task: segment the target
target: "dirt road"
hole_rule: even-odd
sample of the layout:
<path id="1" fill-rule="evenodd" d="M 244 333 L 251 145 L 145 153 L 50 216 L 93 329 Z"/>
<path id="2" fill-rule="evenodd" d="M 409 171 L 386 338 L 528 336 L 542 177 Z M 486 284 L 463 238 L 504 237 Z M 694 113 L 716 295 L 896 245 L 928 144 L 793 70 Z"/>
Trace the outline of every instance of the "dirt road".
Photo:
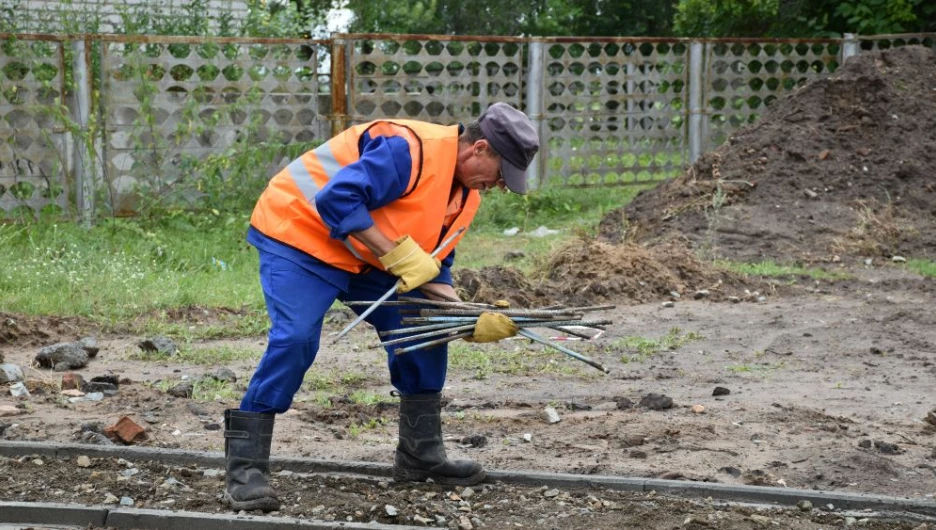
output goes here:
<path id="1" fill-rule="evenodd" d="M 603 314 L 616 323 L 596 341 L 564 343 L 612 368 L 610 375 L 521 339 L 490 346 L 462 345 L 453 347 L 444 420 L 451 455 L 474 458 L 490 468 L 663 478 L 869 493 L 932 501 L 936 488 L 936 426 L 925 421 L 936 402 L 936 313 L 932 312 L 936 281 L 918 278 L 896 266 L 853 270 L 854 280 L 818 283 L 802 280 L 784 296 L 766 294 L 766 301 L 731 303 L 681 299 L 669 308 L 657 302 L 621 307 Z M 220 451 L 223 445 L 219 424 L 223 408 L 236 406 L 238 394 L 203 401 L 169 396 L 162 381 L 198 380 L 219 366 L 138 359 L 137 337 L 99 336 L 100 354 L 79 372 L 86 378 L 109 374 L 121 379 L 118 395 L 95 402 L 71 403 L 54 388 L 62 373 L 25 367 L 28 380 L 48 382 L 27 398 L 0 397 L 0 405 L 20 406 L 24 413 L 1 419 L 3 439 L 75 442 L 127 415 L 146 428 L 148 437 L 140 445 Z M 337 346 L 324 348 L 293 409 L 277 421 L 273 454 L 390 463 L 396 434 L 396 405 L 390 399 L 381 350 L 369 349 L 376 335 L 362 327 Z M 555 517 L 584 510 L 596 517 L 586 527 L 627 528 L 611 522 L 631 520 L 630 527 L 673 528 L 693 514 L 721 512 L 689 503 L 664 520 L 655 520 L 654 499 L 566 491 L 545 499 L 541 490 L 492 484 L 483 489 L 489 514 L 477 516 L 501 528 L 509 513 L 532 511 L 515 522 L 525 524 L 548 518 L 552 528 L 584 528 Z M 459 520 L 444 509 L 446 489 L 430 486 L 407 488 L 324 477 L 312 478 L 277 477 L 288 501 L 283 513 L 391 520 L 371 513 L 373 505 L 415 506 L 410 514 L 448 513 L 446 521 Z M 102 461 L 87 469 L 66 464 L 61 478 L 50 481 L 51 466 L 39 473 L 27 458 L 0 462 L 2 500 L 22 500 L 42 491 L 47 500 L 104 502 L 105 492 L 132 497 L 137 506 L 160 507 L 158 480 L 139 487 L 107 470 L 118 465 Z M 192 496 L 175 495 L 174 508 L 217 511 L 222 481 L 201 476 Z M 28 367 L 40 347 L 23 336 L 16 344 L 1 346 L 6 362 Z M 69 475 L 92 473 L 114 481 L 84 492 Z M 238 377 L 237 388 L 246 384 L 257 357 L 227 365 Z M 672 407 L 658 410 L 638 405 L 650 392 L 672 398 Z M 251 337 L 222 344 L 262 352 L 265 338 Z M 797 528 L 819 528 L 833 521 L 795 513 Z M 339 331 L 345 320 L 339 313 L 327 324 L 327 332 Z M 49 339 L 72 340 L 92 330 L 74 330 Z M 549 424 L 543 411 L 554 406 L 562 421 Z M 747 528 L 751 520 L 742 514 L 736 527 L 725 521 L 721 528 Z M 615 507 L 604 520 L 600 516 L 605 500 Z M 198 343 L 183 348 L 200 348 L 220 343 Z M 634 521 L 652 517 L 655 526 Z"/>

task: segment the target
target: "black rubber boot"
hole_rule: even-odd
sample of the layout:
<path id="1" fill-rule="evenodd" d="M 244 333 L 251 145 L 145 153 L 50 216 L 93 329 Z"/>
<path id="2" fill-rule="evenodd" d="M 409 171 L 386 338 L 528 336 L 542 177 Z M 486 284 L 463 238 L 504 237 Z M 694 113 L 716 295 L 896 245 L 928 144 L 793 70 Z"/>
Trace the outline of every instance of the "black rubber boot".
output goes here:
<path id="1" fill-rule="evenodd" d="M 261 510 L 266 512 L 279 510 L 280 503 L 273 488 L 269 485 L 270 463 L 270 453 L 275 414 L 248 412 L 235 409 L 227 409 L 224 416 L 225 430 L 226 491 L 224 497 L 224 503 L 235 510 Z"/>
<path id="2" fill-rule="evenodd" d="M 401 395 L 399 430 L 399 442 L 396 450 L 393 474 L 395 481 L 414 481 L 421 482 L 430 479 L 439 484 L 468 486 L 481 482 L 487 474 L 478 463 L 470 460 L 448 460 L 442 440 L 441 423 L 441 395 L 437 394 Z"/>

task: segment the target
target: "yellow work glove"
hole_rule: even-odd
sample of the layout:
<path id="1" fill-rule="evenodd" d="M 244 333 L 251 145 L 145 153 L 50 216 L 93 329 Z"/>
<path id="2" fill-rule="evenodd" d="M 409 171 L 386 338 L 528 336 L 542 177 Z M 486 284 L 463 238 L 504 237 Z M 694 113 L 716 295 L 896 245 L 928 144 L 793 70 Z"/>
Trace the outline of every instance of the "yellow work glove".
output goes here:
<path id="1" fill-rule="evenodd" d="M 397 290 L 398 293 L 405 293 L 417 288 L 422 285 L 437 277 L 440 271 L 441 262 L 422 249 L 409 235 L 395 241 L 396 247 L 386 254 L 378 258 L 386 270 L 400 279 L 400 285 Z"/>
<path id="2" fill-rule="evenodd" d="M 517 335 L 519 328 L 509 317 L 503 314 L 497 313 L 484 312 L 479 317 L 475 325 L 472 336 L 465 338 L 465 341 L 479 343 L 494 342 Z"/>

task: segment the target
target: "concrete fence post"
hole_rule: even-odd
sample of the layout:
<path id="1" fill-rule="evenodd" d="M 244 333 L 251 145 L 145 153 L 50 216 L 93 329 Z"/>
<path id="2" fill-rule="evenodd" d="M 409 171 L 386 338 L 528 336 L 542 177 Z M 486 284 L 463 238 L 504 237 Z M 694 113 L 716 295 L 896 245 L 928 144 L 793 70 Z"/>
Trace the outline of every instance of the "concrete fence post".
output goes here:
<path id="1" fill-rule="evenodd" d="M 690 44 L 689 57 L 689 97 L 688 106 L 689 110 L 688 121 L 688 139 L 690 164 L 695 163 L 703 153 L 705 143 L 703 135 L 706 128 L 703 123 L 707 116 L 703 102 L 703 84 L 705 77 L 703 73 L 704 65 L 704 43 L 693 40 Z"/>
<path id="2" fill-rule="evenodd" d="M 638 69 L 631 58 L 627 58 L 627 64 L 624 66 L 626 79 L 625 92 L 625 130 L 628 137 L 632 131 L 636 131 L 640 129 L 640 119 L 637 113 L 638 103 L 637 87 L 638 85 L 635 79 Z M 633 139 L 628 140 L 628 149 L 633 149 Z"/>
<path id="3" fill-rule="evenodd" d="M 844 36 L 842 50 L 842 64 L 848 59 L 857 55 L 860 53 L 860 47 L 857 34 L 851 33 L 845 33 Z"/>
<path id="4" fill-rule="evenodd" d="M 548 145 L 543 117 L 545 113 L 543 92 L 544 78 L 544 42 L 531 40 L 528 43 L 528 57 L 526 87 L 526 106 L 525 111 L 532 121 L 540 139 L 540 151 L 534 158 L 527 173 L 528 187 L 533 190 L 539 187 L 548 179 L 547 173 Z"/>
<path id="5" fill-rule="evenodd" d="M 331 55 L 331 94 L 332 98 L 331 121 L 331 133 L 334 137 L 348 126 L 348 83 L 349 77 L 347 68 L 349 59 L 349 40 L 343 35 L 334 34 L 332 38 Z"/>
<path id="6" fill-rule="evenodd" d="M 79 131 L 78 135 L 70 139 L 72 146 L 72 164 L 75 172 L 77 205 L 81 221 L 84 226 L 89 227 L 93 224 L 94 213 L 95 163 L 93 154 L 88 145 L 94 145 L 93 140 L 88 138 L 91 109 L 91 89 L 90 85 L 91 51 L 90 40 L 82 38 L 72 41 L 73 61 L 73 77 L 75 85 L 73 115 Z"/>

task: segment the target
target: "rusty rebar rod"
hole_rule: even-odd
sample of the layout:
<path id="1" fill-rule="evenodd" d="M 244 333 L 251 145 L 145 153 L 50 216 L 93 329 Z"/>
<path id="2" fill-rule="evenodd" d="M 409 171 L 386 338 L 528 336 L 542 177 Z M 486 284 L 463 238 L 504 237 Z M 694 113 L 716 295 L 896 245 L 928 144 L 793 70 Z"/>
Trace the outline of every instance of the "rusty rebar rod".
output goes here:
<path id="1" fill-rule="evenodd" d="M 382 342 L 372 348 L 387 346 L 407 342 L 408 342 L 418 339 L 422 339 L 454 332 L 459 332 L 473 330 L 475 326 L 473 323 L 465 325 L 449 328 L 431 331 Z"/>
<path id="2" fill-rule="evenodd" d="M 567 311 L 582 312 L 589 312 L 594 311 L 615 309 L 617 307 L 614 305 L 599 305 L 595 306 L 571 307 L 562 308 Z"/>
<path id="3" fill-rule="evenodd" d="M 422 349 L 447 343 L 459 339 L 471 336 L 474 332 L 469 331 L 458 333 L 458 334 L 427 342 L 417 344 L 403 348 L 394 349 L 394 354 L 398 355 Z"/>
<path id="4" fill-rule="evenodd" d="M 579 326 L 599 329 L 603 326 L 612 324 L 613 322 L 609 320 L 589 320 L 591 321 L 581 320 L 553 321 L 527 320 L 515 319 L 515 322 L 521 327 L 542 327 L 565 326 Z"/>
<path id="5" fill-rule="evenodd" d="M 398 301 L 385 301 L 380 305 L 387 306 L 415 306 L 416 304 L 406 301 L 396 300 Z M 376 301 L 365 301 L 351 301 L 341 302 L 347 306 L 373 305 Z M 414 309 L 415 312 L 418 309 Z"/>
<path id="6" fill-rule="evenodd" d="M 420 305 L 427 305 L 442 308 L 470 310 L 478 310 L 496 307 L 488 304 L 480 304 L 468 302 L 457 302 L 432 300 L 401 296 L 395 301 L 386 301 L 381 304 L 385 306 L 410 306 L 417 307 Z M 346 301 L 341 303 L 347 306 L 370 305 L 376 301 L 368 301 L 360 300 L 358 301 Z"/>
<path id="7" fill-rule="evenodd" d="M 613 324 L 611 320 L 597 320 L 559 319 L 553 320 L 529 318 L 530 317 L 516 317 L 511 319 L 521 327 L 540 327 L 563 326 L 570 326 L 575 325 L 587 327 L 596 327 Z M 466 323 L 477 322 L 477 318 L 469 317 L 415 317 L 401 319 L 402 324 L 412 325 L 415 324 Z"/>
<path id="8" fill-rule="evenodd" d="M 589 358 L 563 346 L 553 343 L 540 336 L 535 333 L 525 329 L 520 329 L 519 334 L 534 341 L 558 350 L 567 355 L 583 362 L 605 373 L 609 373 L 611 371 L 599 363 Z"/>
<path id="9" fill-rule="evenodd" d="M 424 316 L 478 316 L 484 312 L 489 312 L 500 313 L 509 316 L 545 317 L 560 316 L 571 316 L 577 314 L 574 311 L 562 310 L 549 311 L 525 309 L 493 308 L 487 309 L 472 309 L 468 310 L 456 309 L 449 310 L 429 309 L 422 309 L 420 313 Z"/>
<path id="10" fill-rule="evenodd" d="M 592 336 L 581 332 L 569 329 L 565 327 L 553 326 L 548 326 L 548 328 L 580 338 L 587 340 L 594 338 Z M 593 327 L 588 329 L 594 329 Z"/>
<path id="11" fill-rule="evenodd" d="M 426 325 L 409 327 L 392 330 L 379 331 L 378 335 L 382 337 L 407 333 L 418 333 L 435 330 L 456 327 L 472 321 L 466 321 L 464 322 L 451 322 Z"/>
<path id="12" fill-rule="evenodd" d="M 459 306 L 464 306 L 467 308 L 494 308 L 495 306 L 488 304 L 471 302 L 457 301 L 443 301 L 400 296 L 397 300 L 404 301 L 409 301 L 418 304 L 423 304 L 441 307 L 456 308 Z"/>

